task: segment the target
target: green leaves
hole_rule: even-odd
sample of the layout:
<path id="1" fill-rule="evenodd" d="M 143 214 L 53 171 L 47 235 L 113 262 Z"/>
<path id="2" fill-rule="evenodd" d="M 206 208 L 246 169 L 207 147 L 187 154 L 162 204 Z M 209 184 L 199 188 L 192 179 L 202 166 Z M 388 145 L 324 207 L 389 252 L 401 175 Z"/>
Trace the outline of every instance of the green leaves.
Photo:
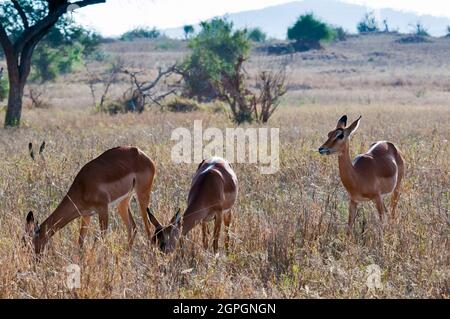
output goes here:
<path id="1" fill-rule="evenodd" d="M 288 29 L 287 35 L 289 40 L 299 41 L 314 42 L 318 42 L 326 40 L 332 40 L 334 33 L 331 27 L 330 27 L 325 23 L 315 17 L 312 13 L 308 13 L 299 17 L 297 21 L 293 26 Z"/>
<path id="2" fill-rule="evenodd" d="M 230 74 L 234 71 L 234 67 L 239 57 L 247 57 L 250 49 L 250 43 L 246 29 L 233 31 L 233 23 L 224 19 L 216 18 L 209 21 L 200 23 L 201 29 L 198 35 L 190 40 L 189 46 L 192 50 L 192 54 L 187 59 L 184 66 L 185 72 L 184 76 L 189 96 L 201 99 L 208 99 L 215 98 L 217 94 L 213 84 L 221 79 L 223 73 Z"/>

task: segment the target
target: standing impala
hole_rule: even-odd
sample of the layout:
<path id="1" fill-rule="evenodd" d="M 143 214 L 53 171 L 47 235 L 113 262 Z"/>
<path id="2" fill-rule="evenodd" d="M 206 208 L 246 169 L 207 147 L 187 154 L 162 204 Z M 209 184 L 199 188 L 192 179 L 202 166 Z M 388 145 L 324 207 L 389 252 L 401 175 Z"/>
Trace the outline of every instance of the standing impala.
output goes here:
<path id="1" fill-rule="evenodd" d="M 380 220 L 383 221 L 383 215 L 387 210 L 383 202 L 383 198 L 387 195 L 394 193 L 391 201 L 392 219 L 395 219 L 395 211 L 399 200 L 401 179 L 404 177 L 405 166 L 404 161 L 400 152 L 393 143 L 384 141 L 380 141 L 373 144 L 367 153 L 359 155 L 352 161 L 349 152 L 349 138 L 357 129 L 360 123 L 361 117 L 349 126 L 347 128 L 347 116 L 343 116 L 339 121 L 335 130 L 331 131 L 328 135 L 328 139 L 318 151 L 323 155 L 338 154 L 338 159 L 340 176 L 343 184 L 347 191 L 350 197 L 348 226 L 351 231 L 356 217 L 357 203 L 367 201 L 374 201 L 379 214 Z"/>
<path id="2" fill-rule="evenodd" d="M 31 236 L 34 249 L 36 254 L 40 254 L 51 237 L 59 230 L 75 219 L 81 216 L 81 224 L 79 240 L 80 247 L 82 248 L 91 217 L 94 213 L 98 214 L 102 233 L 106 232 L 108 225 L 108 213 L 109 207 L 117 203 L 120 215 L 127 228 L 129 249 L 131 247 L 136 233 L 136 226 L 129 209 L 129 202 L 134 192 L 136 194 L 148 239 L 151 235 L 149 223 L 146 213 L 150 200 L 150 194 L 155 173 L 155 164 L 147 155 L 137 148 L 133 147 L 118 147 L 107 151 L 84 166 L 76 176 L 72 185 L 64 198 L 52 214 L 39 226 L 35 220 L 32 211 L 28 215 L 26 221 L 26 233 Z"/>
<path id="3" fill-rule="evenodd" d="M 156 228 L 153 238 L 153 242 L 157 244 L 162 251 L 167 253 L 174 250 L 180 237 L 180 234 L 184 236 L 198 224 L 202 222 L 203 247 L 208 250 L 208 227 L 207 222 L 215 220 L 213 243 L 214 252 L 216 253 L 218 249 L 218 241 L 223 220 L 225 227 L 225 245 L 227 252 L 229 245 L 229 227 L 232 219 L 231 210 L 237 198 L 238 190 L 238 183 L 237 178 L 233 170 L 227 161 L 221 158 L 215 157 L 204 161 L 200 164 L 191 184 L 190 191 L 188 197 L 188 206 L 183 215 L 178 211 L 171 221 L 169 226 L 163 227 L 154 215 L 148 210 L 148 214 L 151 222 Z"/>

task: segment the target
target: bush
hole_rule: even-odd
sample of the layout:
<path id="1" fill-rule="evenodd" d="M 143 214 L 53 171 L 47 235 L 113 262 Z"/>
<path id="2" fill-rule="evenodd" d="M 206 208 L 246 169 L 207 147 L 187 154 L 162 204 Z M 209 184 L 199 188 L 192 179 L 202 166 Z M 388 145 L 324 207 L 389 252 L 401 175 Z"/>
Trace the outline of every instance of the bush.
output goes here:
<path id="1" fill-rule="evenodd" d="M 343 41 L 347 40 L 348 35 L 346 31 L 341 27 L 336 27 L 333 29 L 334 35 L 334 37 L 333 38 L 338 41 Z"/>
<path id="2" fill-rule="evenodd" d="M 266 41 L 267 36 L 268 35 L 259 28 L 253 28 L 255 29 L 251 29 L 248 34 L 248 37 L 251 41 L 261 43 Z"/>
<path id="3" fill-rule="evenodd" d="M 418 36 L 429 36 L 429 34 L 425 27 L 419 22 L 417 22 L 414 26 L 414 34 Z"/>
<path id="4" fill-rule="evenodd" d="M 9 86 L 8 79 L 4 76 L 1 73 L 0 76 L 0 102 L 1 102 L 7 98 L 8 94 Z"/>
<path id="5" fill-rule="evenodd" d="M 71 72 L 76 64 L 81 62 L 82 60 L 83 47 L 78 43 L 71 46 L 64 46 L 57 48 L 53 48 L 47 45 L 43 44 L 36 48 L 36 52 L 33 56 L 32 62 L 33 66 L 33 73 L 31 79 L 35 81 L 47 82 L 48 81 L 54 81 L 59 74 L 66 74 Z"/>
<path id="6" fill-rule="evenodd" d="M 358 32 L 361 33 L 368 33 L 379 32 L 380 30 L 377 22 L 373 12 L 369 12 L 371 13 L 366 13 L 366 14 L 362 20 L 358 23 L 357 28 Z"/>
<path id="7" fill-rule="evenodd" d="M 450 26 L 448 26 L 447 29 L 447 33 L 446 37 L 450 37 Z"/>
<path id="8" fill-rule="evenodd" d="M 169 111 L 174 112 L 191 112 L 199 110 L 200 108 L 199 104 L 194 100 L 191 99 L 181 98 L 178 97 L 173 100 L 167 103 L 166 106 Z"/>
<path id="9" fill-rule="evenodd" d="M 219 18 L 215 18 L 210 21 L 201 23 L 201 29 L 199 34 L 190 40 L 189 46 L 192 50 L 191 54 L 184 63 L 180 71 L 183 77 L 185 85 L 184 90 L 184 95 L 190 98 L 196 98 L 200 101 L 209 101 L 218 97 L 218 93 L 214 83 L 219 82 L 224 74 L 231 74 L 236 63 L 239 57 L 247 57 L 250 49 L 250 43 L 246 29 L 234 31 L 232 22 Z"/>
<path id="10" fill-rule="evenodd" d="M 160 31 L 155 28 L 146 28 L 140 27 L 129 31 L 123 34 L 120 38 L 121 40 L 126 41 L 131 41 L 137 39 L 155 39 L 160 37 L 161 35 Z"/>
<path id="11" fill-rule="evenodd" d="M 332 28 L 325 23 L 315 17 L 312 13 L 309 13 L 304 15 L 300 16 L 294 25 L 288 29 L 288 39 L 295 41 L 298 43 L 302 43 L 307 45 L 310 44 L 315 47 L 322 41 L 327 41 L 333 39 L 334 35 Z"/>

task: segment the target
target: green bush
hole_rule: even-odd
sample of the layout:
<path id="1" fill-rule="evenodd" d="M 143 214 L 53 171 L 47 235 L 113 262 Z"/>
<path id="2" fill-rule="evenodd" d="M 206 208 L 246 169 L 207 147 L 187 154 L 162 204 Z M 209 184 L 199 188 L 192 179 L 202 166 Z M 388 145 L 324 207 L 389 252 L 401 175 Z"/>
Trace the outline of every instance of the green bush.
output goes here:
<path id="1" fill-rule="evenodd" d="M 429 36 L 429 34 L 425 27 L 419 22 L 417 22 L 414 27 L 414 34 L 420 36 Z"/>
<path id="2" fill-rule="evenodd" d="M 127 41 L 131 41 L 137 39 L 156 39 L 160 37 L 161 35 L 160 31 L 155 28 L 150 28 L 140 27 L 129 31 L 123 34 L 120 38 L 120 40 Z"/>
<path id="3" fill-rule="evenodd" d="M 265 42 L 268 35 L 259 28 L 255 28 L 250 30 L 249 29 L 248 36 L 251 41 L 262 43 L 260 42 Z"/>
<path id="4" fill-rule="evenodd" d="M 298 42 L 302 42 L 307 43 L 316 44 L 322 41 L 327 41 L 333 39 L 334 35 L 333 29 L 328 25 L 317 18 L 311 13 L 308 13 L 299 17 L 293 26 L 289 28 L 287 33 L 288 39 Z"/>
<path id="5" fill-rule="evenodd" d="M 357 28 L 358 32 L 361 33 L 368 33 L 379 32 L 380 30 L 377 22 L 373 12 L 370 12 L 365 15 L 362 20 L 358 23 Z"/>
<path id="6" fill-rule="evenodd" d="M 8 95 L 8 91 L 9 87 L 8 80 L 5 76 L 1 76 L 0 79 L 0 102 L 6 99 Z"/>
<path id="7" fill-rule="evenodd" d="M 185 60 L 182 71 L 185 84 L 184 95 L 192 98 L 196 98 L 201 101 L 208 101 L 217 98 L 218 93 L 213 83 L 220 81 L 223 74 L 231 74 L 238 58 L 248 56 L 250 44 L 246 30 L 238 30 L 234 31 L 232 22 L 219 18 L 215 18 L 210 21 L 201 23 L 201 29 L 198 35 L 191 39 L 189 45 L 192 51 L 191 55 Z"/>
<path id="8" fill-rule="evenodd" d="M 32 60 L 33 68 L 33 72 L 30 80 L 43 82 L 52 81 L 60 74 L 66 74 L 72 72 L 75 65 L 79 63 L 83 60 L 83 48 L 81 44 L 77 43 L 71 46 L 63 46 L 56 49 L 44 44 L 39 45 L 36 50 Z"/>

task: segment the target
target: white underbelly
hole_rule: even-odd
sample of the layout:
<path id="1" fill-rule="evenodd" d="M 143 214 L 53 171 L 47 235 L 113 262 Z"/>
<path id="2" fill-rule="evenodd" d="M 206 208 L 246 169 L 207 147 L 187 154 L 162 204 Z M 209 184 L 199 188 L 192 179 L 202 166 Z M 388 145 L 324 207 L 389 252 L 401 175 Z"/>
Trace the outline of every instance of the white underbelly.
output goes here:
<path id="1" fill-rule="evenodd" d="M 133 192 L 132 191 L 128 193 L 127 193 L 112 201 L 108 204 L 109 208 L 114 207 L 125 199 L 131 196 Z"/>

